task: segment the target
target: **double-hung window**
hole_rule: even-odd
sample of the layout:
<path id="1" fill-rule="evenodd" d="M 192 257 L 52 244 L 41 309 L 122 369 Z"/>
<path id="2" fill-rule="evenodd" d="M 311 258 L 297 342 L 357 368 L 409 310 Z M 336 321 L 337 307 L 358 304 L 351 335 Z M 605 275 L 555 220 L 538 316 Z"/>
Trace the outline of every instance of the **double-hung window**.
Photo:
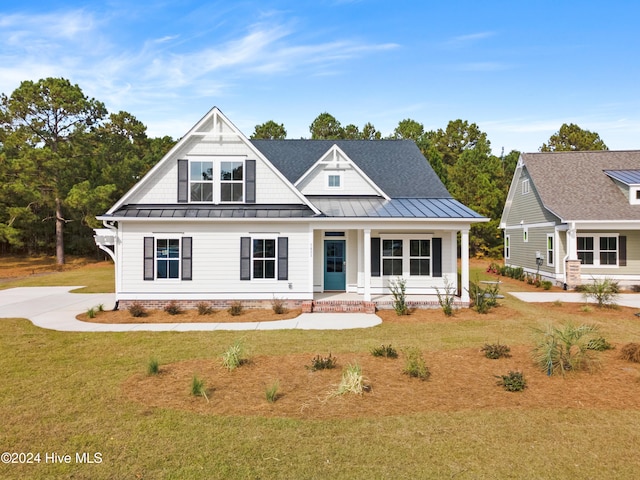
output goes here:
<path id="1" fill-rule="evenodd" d="M 156 239 L 156 277 L 160 279 L 163 278 L 179 278 L 180 266 L 180 240 L 176 238 L 177 239 Z"/>
<path id="2" fill-rule="evenodd" d="M 510 259 L 510 235 L 505 235 L 504 244 L 504 253 L 505 259 Z"/>
<path id="3" fill-rule="evenodd" d="M 618 236 L 605 236 L 594 235 L 590 236 L 577 236 L 577 255 L 583 265 L 604 266 L 618 266 L 619 262 L 619 243 Z"/>
<path id="4" fill-rule="evenodd" d="M 209 161 L 192 161 L 190 164 L 190 200 L 193 202 L 213 202 L 213 162 Z"/>
<path id="5" fill-rule="evenodd" d="M 431 258 L 431 241 L 427 239 L 411 239 L 409 242 L 409 250 L 410 258 L 409 262 L 410 266 L 410 276 L 430 276 Z"/>
<path id="6" fill-rule="evenodd" d="M 403 275 L 403 239 L 382 239 L 382 253 L 383 275 L 392 275 L 399 276 Z"/>
<path id="7" fill-rule="evenodd" d="M 594 237 L 577 237 L 577 255 L 579 259 L 583 265 L 594 265 Z"/>
<path id="8" fill-rule="evenodd" d="M 599 237 L 599 255 L 600 265 L 617 265 L 618 252 L 617 243 L 617 237 Z"/>
<path id="9" fill-rule="evenodd" d="M 220 202 L 243 202 L 244 186 L 244 163 L 240 161 L 222 161 L 220 164 Z"/>
<path id="10" fill-rule="evenodd" d="M 549 266 L 553 266 L 554 264 L 554 235 L 552 234 L 548 234 L 547 237 L 547 243 L 546 247 L 547 257 L 547 265 Z"/>
<path id="11" fill-rule="evenodd" d="M 276 239 L 258 239 L 254 238 L 252 242 L 252 259 L 253 273 L 252 277 L 256 279 L 276 279 Z"/>

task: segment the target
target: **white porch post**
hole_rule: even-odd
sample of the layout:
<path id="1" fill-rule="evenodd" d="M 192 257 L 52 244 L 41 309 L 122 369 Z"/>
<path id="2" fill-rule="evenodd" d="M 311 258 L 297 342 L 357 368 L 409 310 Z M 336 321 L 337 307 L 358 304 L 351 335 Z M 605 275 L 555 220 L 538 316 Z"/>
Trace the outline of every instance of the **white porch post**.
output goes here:
<path id="1" fill-rule="evenodd" d="M 566 232 L 566 236 L 567 250 L 568 260 L 577 260 L 577 233 L 574 221 L 572 222 Z"/>
<path id="2" fill-rule="evenodd" d="M 469 291 L 469 230 L 461 230 L 461 302 L 470 302 Z"/>
<path id="3" fill-rule="evenodd" d="M 371 301 L 371 229 L 364 229 L 364 243 L 363 247 L 364 265 L 364 301 Z"/>

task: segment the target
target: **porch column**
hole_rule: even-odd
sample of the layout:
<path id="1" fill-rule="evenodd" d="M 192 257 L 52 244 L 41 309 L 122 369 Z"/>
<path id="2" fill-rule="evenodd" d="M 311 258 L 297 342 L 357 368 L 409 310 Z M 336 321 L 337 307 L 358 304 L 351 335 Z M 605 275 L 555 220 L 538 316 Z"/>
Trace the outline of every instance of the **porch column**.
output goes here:
<path id="1" fill-rule="evenodd" d="M 363 250 L 364 262 L 364 301 L 371 301 L 371 229 L 364 229 L 364 246 Z"/>
<path id="2" fill-rule="evenodd" d="M 470 302 L 469 291 L 469 230 L 461 230 L 461 302 Z"/>

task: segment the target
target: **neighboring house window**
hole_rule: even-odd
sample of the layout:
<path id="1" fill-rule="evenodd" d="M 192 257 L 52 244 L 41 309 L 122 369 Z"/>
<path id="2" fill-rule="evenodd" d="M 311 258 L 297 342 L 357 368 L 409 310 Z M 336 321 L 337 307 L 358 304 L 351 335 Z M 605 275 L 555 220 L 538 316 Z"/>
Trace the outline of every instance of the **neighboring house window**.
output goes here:
<path id="1" fill-rule="evenodd" d="M 395 240 L 391 240 L 383 239 L 382 244 L 382 251 L 383 275 L 394 275 L 399 276 L 403 274 L 403 240 L 399 239 Z"/>
<path id="2" fill-rule="evenodd" d="M 554 264 L 554 235 L 552 234 L 548 234 L 547 237 L 547 265 L 549 266 L 553 266 Z"/>
<path id="3" fill-rule="evenodd" d="M 600 265 L 617 265 L 617 237 L 600 237 L 599 244 L 599 253 Z"/>
<path id="4" fill-rule="evenodd" d="M 331 189 L 339 189 L 343 186 L 341 180 L 342 176 L 339 174 L 329 174 L 327 177 L 327 186 Z"/>
<path id="5" fill-rule="evenodd" d="M 190 200 L 193 202 L 213 202 L 213 162 L 209 161 L 192 161 L 190 164 Z"/>
<path id="6" fill-rule="evenodd" d="M 431 250 L 431 244 L 430 240 L 410 240 L 410 246 L 409 250 L 410 258 L 410 276 L 430 276 Z"/>
<path id="7" fill-rule="evenodd" d="M 522 183 L 522 194 L 525 195 L 529 193 L 530 191 L 530 182 L 528 179 L 524 179 Z"/>
<path id="8" fill-rule="evenodd" d="M 243 171 L 243 162 L 234 162 L 224 161 L 220 163 L 220 172 L 221 202 L 243 202 L 243 195 L 244 178 Z"/>
<path id="9" fill-rule="evenodd" d="M 507 235 L 505 237 L 504 249 L 505 247 L 505 257 L 506 259 L 510 259 L 510 237 L 511 236 Z"/>
<path id="10" fill-rule="evenodd" d="M 587 265 L 594 265 L 594 237 L 577 237 L 577 255 L 582 264 Z"/>
<path id="11" fill-rule="evenodd" d="M 276 239 L 253 239 L 252 263 L 253 267 L 253 278 L 260 279 L 274 279 L 276 276 Z"/>
<path id="12" fill-rule="evenodd" d="M 153 237 L 144 237 L 144 251 L 143 276 L 144 280 L 171 279 L 192 280 L 192 237 L 157 238 Z"/>

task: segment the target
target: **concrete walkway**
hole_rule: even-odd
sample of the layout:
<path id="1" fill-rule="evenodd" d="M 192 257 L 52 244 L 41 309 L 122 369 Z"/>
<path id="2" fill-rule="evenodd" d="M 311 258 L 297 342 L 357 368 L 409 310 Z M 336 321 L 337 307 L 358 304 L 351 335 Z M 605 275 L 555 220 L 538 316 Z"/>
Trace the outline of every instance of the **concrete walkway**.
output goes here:
<path id="1" fill-rule="evenodd" d="M 122 324 L 102 324 L 78 321 L 75 317 L 91 308 L 102 304 L 105 310 L 111 310 L 115 304 L 115 294 L 74 294 L 69 291 L 82 287 L 66 286 L 68 287 L 23 287 L 4 290 L 0 290 L 0 318 L 27 318 L 35 325 L 42 328 L 61 331 L 92 332 L 161 331 L 224 331 L 296 329 L 307 330 L 337 330 L 373 327 L 382 323 L 381 318 L 374 314 L 352 313 L 324 313 L 302 314 L 292 319 L 266 322 L 210 323 L 183 323 L 149 324 L 140 323 Z"/>
<path id="2" fill-rule="evenodd" d="M 582 293 L 570 292 L 561 291 L 563 292 L 506 292 L 509 294 L 523 301 L 536 303 L 560 301 L 569 303 L 596 303 L 591 299 L 587 302 L 585 302 L 585 298 Z M 635 294 L 619 294 L 616 301 L 617 305 L 635 308 L 640 308 L 640 294 Z"/>

